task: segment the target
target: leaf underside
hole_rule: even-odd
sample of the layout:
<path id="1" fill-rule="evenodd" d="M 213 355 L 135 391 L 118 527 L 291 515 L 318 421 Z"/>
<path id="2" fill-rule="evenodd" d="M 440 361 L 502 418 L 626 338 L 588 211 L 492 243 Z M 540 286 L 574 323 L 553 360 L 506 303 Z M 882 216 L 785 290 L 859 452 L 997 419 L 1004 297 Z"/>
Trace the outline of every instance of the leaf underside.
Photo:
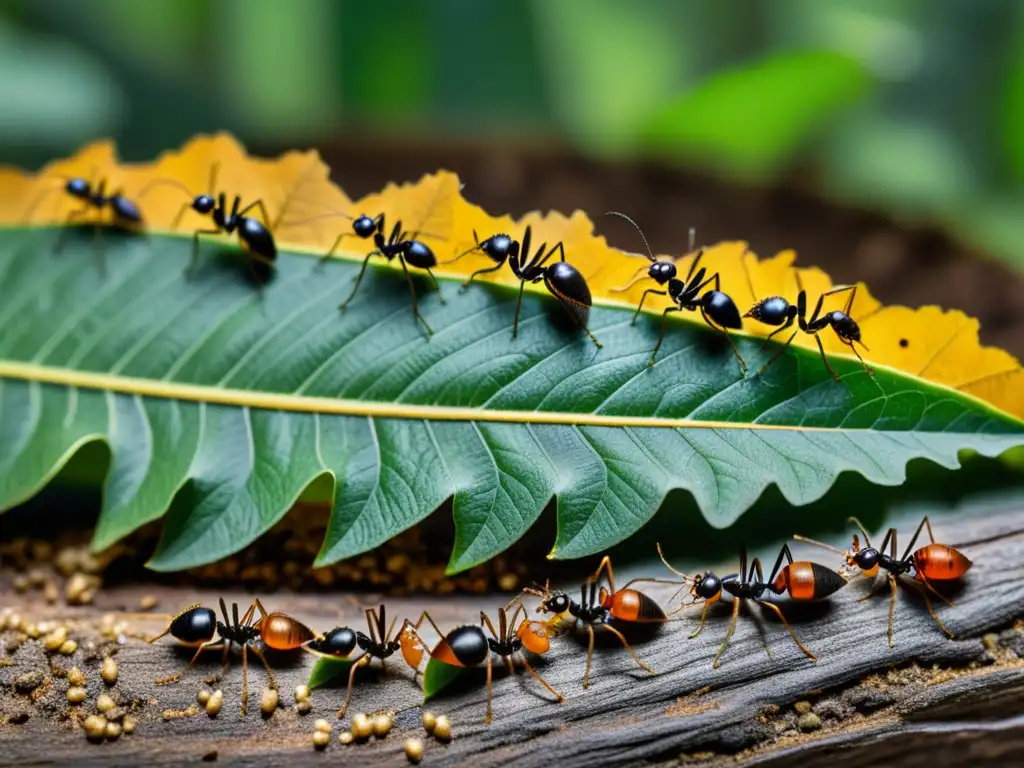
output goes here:
<path id="1" fill-rule="evenodd" d="M 466 668 L 445 663 L 429 657 L 424 671 L 423 682 L 424 701 L 428 700 L 460 677 L 466 672 Z"/>
<path id="2" fill-rule="evenodd" d="M 560 412 L 565 423 L 545 424 L 405 418 L 275 410 L 133 394 L 128 385 L 115 391 L 38 382 L 13 375 L 0 379 L 0 510 L 34 495 L 81 445 L 97 439 L 109 443 L 113 456 L 93 546 L 102 549 L 150 520 L 163 518 L 163 534 L 149 565 L 162 571 L 210 563 L 245 547 L 278 522 L 306 487 L 324 473 L 337 480 L 332 514 L 317 564 L 324 565 L 364 552 L 411 526 L 453 497 L 456 535 L 449 571 L 460 571 L 500 553 L 523 534 L 554 495 L 557 499 L 556 556 L 570 558 L 599 552 L 631 535 L 648 521 L 672 488 L 689 490 L 712 526 L 727 527 L 774 482 L 793 505 L 820 499 L 842 471 L 856 471 L 877 484 L 898 485 L 911 458 L 926 458 L 953 469 L 963 448 L 992 456 L 1024 442 L 1024 424 L 971 398 L 886 369 L 869 378 L 854 359 L 831 358 L 843 381 L 835 383 L 816 354 L 792 348 L 762 376 L 752 373 L 778 349 L 756 337 L 735 339 L 752 372 L 744 378 L 722 336 L 694 322 L 671 320 L 656 367 L 646 365 L 658 333 L 658 319 L 607 306 L 592 310 L 589 325 L 605 346 L 600 351 L 575 330 L 553 298 L 526 292 L 516 341 L 510 338 L 516 291 L 482 284 L 465 291 L 442 279 L 443 306 L 425 281 L 417 280 L 421 310 L 435 331 L 429 341 L 414 322 L 401 270 L 371 267 L 347 312 L 338 312 L 360 263 L 337 259 L 321 267 L 310 256 L 280 253 L 277 278 L 260 293 L 248 282 L 241 252 L 207 241 L 199 274 L 185 278 L 191 242 L 174 236 L 120 237 L 101 231 L 104 259 L 98 261 L 92 230 L 75 231 L 56 253 L 56 228 L 0 232 L 0 364 L 20 363 L 139 379 L 246 391 L 422 406 Z M 589 414 L 733 423 L 737 426 L 619 427 L 586 425 Z"/>
<path id="3" fill-rule="evenodd" d="M 335 658 L 322 656 L 317 659 L 312 668 L 306 686 L 311 690 L 325 686 L 348 675 L 352 662 L 351 658 Z"/>

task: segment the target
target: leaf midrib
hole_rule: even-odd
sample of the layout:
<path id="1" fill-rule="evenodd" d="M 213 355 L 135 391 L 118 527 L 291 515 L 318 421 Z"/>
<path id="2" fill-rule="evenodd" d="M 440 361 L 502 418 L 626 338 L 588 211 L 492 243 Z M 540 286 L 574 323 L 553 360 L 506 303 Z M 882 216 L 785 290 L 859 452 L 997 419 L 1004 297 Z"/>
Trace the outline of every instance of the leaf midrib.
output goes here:
<path id="1" fill-rule="evenodd" d="M 783 430 L 806 432 L 878 432 L 870 428 L 819 427 L 654 417 L 628 416 L 552 411 L 495 410 L 482 408 L 398 403 L 379 401 L 321 397 L 225 388 L 76 370 L 30 363 L 0 360 L 0 378 L 158 398 L 270 410 L 411 420 L 562 425 L 578 426 L 695 429 L 742 429 Z M 995 411 L 991 415 L 1010 421 L 1012 416 Z"/>

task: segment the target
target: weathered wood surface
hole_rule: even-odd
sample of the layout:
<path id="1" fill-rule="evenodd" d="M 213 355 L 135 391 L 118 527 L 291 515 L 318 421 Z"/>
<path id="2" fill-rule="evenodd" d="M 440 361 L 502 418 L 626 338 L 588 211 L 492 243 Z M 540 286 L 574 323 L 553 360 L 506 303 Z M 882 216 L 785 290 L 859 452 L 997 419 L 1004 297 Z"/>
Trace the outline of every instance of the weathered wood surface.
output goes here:
<path id="1" fill-rule="evenodd" d="M 717 671 L 710 664 L 728 625 L 728 606 L 715 611 L 699 639 L 686 639 L 696 625 L 697 611 L 635 643 L 639 655 L 659 673 L 652 677 L 636 667 L 622 650 L 607 642 L 596 654 L 588 691 L 580 687 L 586 645 L 568 639 L 535 664 L 552 685 L 567 696 L 565 704 L 548 703 L 538 685 L 524 674 L 517 683 L 497 668 L 493 726 L 483 726 L 484 691 L 471 685 L 428 705 L 453 719 L 455 738 L 448 746 L 428 739 L 424 765 L 572 766 L 703 760 L 734 763 L 737 756 L 759 763 L 790 764 L 795 750 L 802 765 L 922 764 L 955 749 L 962 765 L 983 757 L 993 764 L 1021 764 L 1024 755 L 1024 628 L 1012 624 L 1024 616 L 1024 512 L 997 500 L 982 514 L 947 515 L 933 520 L 943 541 L 962 546 L 974 563 L 951 608 L 939 604 L 937 610 L 959 639 L 946 640 L 915 597 L 904 592 L 897 599 L 895 649 L 886 646 L 887 589 L 871 600 L 857 602 L 869 587 L 860 579 L 836 594 L 830 606 L 787 613 L 802 640 L 820 657 L 812 664 L 768 614 L 758 614 L 773 656 L 766 655 L 755 623 L 744 615 Z M 312 751 L 311 735 L 316 717 L 333 719 L 344 690 L 313 691 L 314 713 L 302 718 L 291 708 L 291 690 L 306 678 L 313 659 L 306 655 L 276 667 L 284 705 L 269 722 L 260 718 L 258 701 L 265 677 L 259 665 L 250 668 L 250 712 L 244 720 L 238 717 L 241 674 L 236 662 L 221 686 L 225 693 L 225 708 L 217 719 L 199 716 L 164 722 L 159 713 L 191 705 L 201 678 L 218 667 L 215 657 L 179 685 L 156 687 L 151 680 L 178 670 L 189 656 L 171 646 L 129 642 L 117 655 L 122 674 L 115 691 L 120 700 L 138 702 L 140 722 L 136 735 L 93 746 L 68 721 L 64 681 L 56 679 L 36 703 L 13 691 L 12 680 L 24 671 L 43 668 L 41 648 L 30 641 L 12 654 L 13 666 L 0 667 L 0 714 L 29 713 L 24 725 L 0 724 L 0 763 L 7 765 L 179 764 L 215 754 L 218 763 L 251 766 L 324 764 L 342 759 L 368 764 L 403 764 L 402 743 L 408 735 L 420 735 L 421 698 L 399 656 L 388 664 L 392 676 L 366 675 L 357 688 L 351 712 L 396 709 L 398 725 L 387 739 L 345 747 L 333 740 L 325 754 Z M 268 608 L 285 610 L 321 629 L 362 622 L 358 606 L 350 596 L 277 594 L 268 599 Z M 433 598 L 426 604 L 442 626 L 471 622 L 481 608 L 492 612 L 505 598 Z M 90 614 L 135 606 L 142 591 L 123 588 L 103 592 Z M 819 732 L 799 734 L 791 704 L 809 699 L 823 723 Z M 215 594 L 188 594 L 172 589 L 160 592 L 162 611 L 199 599 L 212 605 Z M 416 616 L 425 602 L 397 598 L 386 602 L 400 616 Z M 653 565 L 615 573 L 620 584 L 632 576 L 663 576 L 663 568 Z M 797 544 L 793 552 L 836 566 L 835 555 Z M 1001 649 L 991 653 L 981 642 L 982 633 L 1001 629 Z M 88 668 L 90 700 L 101 690 L 94 660 Z M 736 564 L 680 563 L 690 572 L 714 564 L 727 574 Z M 904 543 L 920 518 L 898 520 Z M 146 633 L 161 629 L 159 619 L 136 623 Z M 659 586 L 647 591 L 665 601 L 673 589 Z M 17 604 L 20 598 L 6 589 L 3 604 Z M 774 562 L 775 550 L 758 553 Z M 225 595 L 244 603 L 245 594 Z"/>

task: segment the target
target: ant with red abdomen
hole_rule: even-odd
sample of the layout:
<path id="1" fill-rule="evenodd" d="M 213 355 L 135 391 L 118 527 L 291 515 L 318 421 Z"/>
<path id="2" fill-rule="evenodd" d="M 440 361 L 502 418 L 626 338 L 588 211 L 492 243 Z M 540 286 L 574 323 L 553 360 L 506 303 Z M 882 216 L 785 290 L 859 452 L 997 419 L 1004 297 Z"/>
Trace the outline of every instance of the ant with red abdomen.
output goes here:
<path id="1" fill-rule="evenodd" d="M 888 626 L 888 645 L 893 648 L 893 626 L 897 583 L 906 586 L 910 583 L 900 578 L 913 572 L 913 579 L 925 587 L 920 591 L 930 615 L 947 636 L 952 639 L 954 635 L 937 616 L 928 595 L 929 590 L 953 608 L 952 603 L 932 586 L 931 581 L 952 581 L 961 578 L 973 563 L 958 550 L 953 547 L 935 542 L 929 519 L 925 515 L 902 556 L 897 558 L 897 530 L 889 527 L 880 547 L 872 548 L 867 530 L 857 518 L 851 517 L 846 521 L 856 525 L 864 536 L 865 548 L 860 548 L 858 536 L 854 533 L 851 550 L 847 551 L 795 534 L 795 539 L 836 552 L 845 558 L 847 567 L 858 569 L 863 576 L 874 580 L 880 568 L 886 571 L 890 590 L 890 600 Z M 923 529 L 927 530 L 930 543 L 915 550 L 914 547 Z M 870 591 L 858 600 L 866 600 L 878 592 L 878 582 L 874 581 Z"/>

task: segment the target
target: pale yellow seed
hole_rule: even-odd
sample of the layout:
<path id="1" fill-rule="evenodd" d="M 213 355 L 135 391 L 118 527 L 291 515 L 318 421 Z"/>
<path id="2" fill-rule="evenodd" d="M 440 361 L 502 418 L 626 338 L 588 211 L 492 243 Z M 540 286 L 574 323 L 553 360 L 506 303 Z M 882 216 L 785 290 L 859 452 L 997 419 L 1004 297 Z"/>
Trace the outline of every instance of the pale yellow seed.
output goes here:
<path id="1" fill-rule="evenodd" d="M 105 729 L 105 735 L 107 739 L 112 740 L 119 738 L 122 732 L 122 726 L 116 722 L 107 722 Z"/>
<path id="2" fill-rule="evenodd" d="M 43 587 L 43 595 L 47 603 L 52 604 L 56 603 L 59 599 L 60 593 L 56 583 L 52 580 L 47 580 Z"/>
<path id="3" fill-rule="evenodd" d="M 294 696 L 296 703 L 308 700 L 310 693 L 308 686 L 303 684 L 295 687 Z"/>
<path id="4" fill-rule="evenodd" d="M 436 716 L 430 711 L 424 711 L 422 717 L 422 722 L 423 726 L 427 732 L 433 732 L 436 724 Z"/>
<path id="5" fill-rule="evenodd" d="M 433 735 L 438 739 L 442 741 L 447 741 L 451 739 L 451 725 L 446 715 L 437 716 L 433 731 Z"/>
<path id="6" fill-rule="evenodd" d="M 113 685 L 117 682 L 118 676 L 118 666 L 116 662 L 113 658 L 108 656 L 102 663 L 100 673 L 102 678 L 107 685 Z"/>
<path id="7" fill-rule="evenodd" d="M 419 763 L 422 758 L 424 751 L 424 743 L 422 739 L 416 738 L 408 738 L 404 745 L 404 751 L 409 761 L 413 763 Z"/>
<path id="8" fill-rule="evenodd" d="M 350 731 L 344 731 L 339 734 L 338 741 L 342 744 L 347 745 L 352 743 L 354 740 L 354 734 Z"/>
<path id="9" fill-rule="evenodd" d="M 317 719 L 314 725 L 315 730 L 319 731 L 323 731 L 329 733 L 333 730 L 331 724 L 325 719 Z"/>
<path id="10" fill-rule="evenodd" d="M 206 713 L 211 717 L 215 717 L 221 710 L 223 703 L 223 694 L 221 690 L 217 688 L 210 696 L 205 706 Z"/>
<path id="11" fill-rule="evenodd" d="M 267 688 L 262 691 L 260 706 L 262 713 L 267 716 L 271 716 L 278 707 L 279 699 L 279 695 L 277 690 L 273 688 Z"/>
<path id="12" fill-rule="evenodd" d="M 330 733 L 316 729 L 313 734 L 313 743 L 315 748 L 319 750 L 326 748 L 330 739 Z"/>
<path id="13" fill-rule="evenodd" d="M 58 649 L 60 654 L 67 656 L 73 655 L 78 650 L 78 645 L 76 641 L 68 639 Z"/>
<path id="14" fill-rule="evenodd" d="M 44 648 L 49 651 L 57 651 L 67 641 L 68 637 L 67 629 L 63 627 L 59 627 L 45 637 L 43 641 Z"/>
<path id="15" fill-rule="evenodd" d="M 68 688 L 66 696 L 69 703 L 77 705 L 82 703 L 87 698 L 87 690 L 81 686 L 72 686 Z"/>
<path id="16" fill-rule="evenodd" d="M 123 721 L 122 725 L 122 729 L 125 734 L 129 735 L 133 733 L 136 726 L 136 722 L 134 718 L 126 716 Z"/>
<path id="17" fill-rule="evenodd" d="M 38 639 L 42 633 L 39 628 L 37 624 L 33 623 L 28 623 L 23 626 L 23 630 L 25 634 L 29 637 L 33 639 Z"/>
<path id="18" fill-rule="evenodd" d="M 22 620 L 19 614 L 13 611 L 7 618 L 6 627 L 10 629 L 15 630 L 19 628 Z"/>
<path id="19" fill-rule="evenodd" d="M 363 740 L 368 738 L 372 735 L 373 727 L 371 720 L 365 713 L 358 713 L 352 717 L 351 729 L 356 739 Z"/>
<path id="20" fill-rule="evenodd" d="M 299 701 L 296 707 L 297 712 L 301 715 L 305 715 L 312 711 L 312 703 L 307 700 Z"/>
<path id="21" fill-rule="evenodd" d="M 113 708 L 117 705 L 116 704 L 111 696 L 106 693 L 102 693 L 97 697 L 96 706 L 100 712 L 104 712 Z"/>
<path id="22" fill-rule="evenodd" d="M 72 667 L 67 673 L 66 677 L 70 686 L 84 686 L 86 682 L 86 677 L 80 668 L 76 667 Z"/>
<path id="23" fill-rule="evenodd" d="M 211 697 L 211 691 L 206 688 L 202 688 L 198 690 L 196 698 L 199 705 L 205 706 Z"/>
<path id="24" fill-rule="evenodd" d="M 392 720 L 390 716 L 386 714 L 379 714 L 374 717 L 372 722 L 373 732 L 376 737 L 381 738 L 385 737 L 388 734 L 392 727 Z"/>
<path id="25" fill-rule="evenodd" d="M 92 715 L 85 718 L 82 724 L 88 738 L 93 739 L 99 739 L 103 738 L 107 726 L 107 722 L 103 717 L 96 715 Z"/>
<path id="26" fill-rule="evenodd" d="M 159 603 L 156 597 L 152 595 L 145 595 L 139 600 L 139 610 L 146 611 L 153 609 Z"/>

